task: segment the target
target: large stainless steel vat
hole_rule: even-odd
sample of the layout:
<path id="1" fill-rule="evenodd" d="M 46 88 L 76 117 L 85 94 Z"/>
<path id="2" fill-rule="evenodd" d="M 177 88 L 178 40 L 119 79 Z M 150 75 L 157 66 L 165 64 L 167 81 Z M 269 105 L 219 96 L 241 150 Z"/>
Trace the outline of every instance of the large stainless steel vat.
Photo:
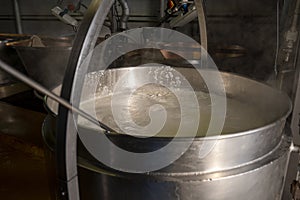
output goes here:
<path id="1" fill-rule="evenodd" d="M 7 43 L 14 41 L 14 42 L 28 38 L 28 36 L 26 35 L 12 34 L 0 34 L 0 59 L 4 61 L 22 72 L 25 72 L 25 70 L 18 56 L 16 51 L 14 49 L 7 47 Z M 8 74 L 1 70 L 0 71 L 0 85 L 7 85 L 15 83 L 16 81 L 12 76 Z"/>
<path id="2" fill-rule="evenodd" d="M 205 158 L 199 159 L 198 153 L 204 141 L 216 139 L 213 137 L 196 137 L 187 152 L 172 164 L 160 170 L 146 174 L 135 174 L 119 172 L 101 164 L 90 155 L 80 142 L 78 146 L 79 176 L 80 193 L 83 199 L 194 199 L 254 199 L 269 200 L 280 199 L 289 153 L 290 140 L 282 134 L 286 118 L 290 112 L 291 106 L 289 99 L 286 95 L 264 84 L 232 74 L 221 73 L 228 98 L 234 98 L 256 105 L 260 112 L 256 114 L 267 116 L 264 124 L 250 123 L 250 128 L 241 127 L 240 131 L 230 132 L 220 136 L 212 151 Z M 107 134 L 112 141 L 125 149 L 135 152 L 148 152 L 169 142 L 172 138 L 164 137 L 155 137 L 145 140 L 121 134 Z M 130 72 L 136 83 L 147 77 L 152 69 L 147 67 L 138 67 L 136 68 L 128 68 L 114 69 L 102 72 L 101 84 L 106 90 L 113 87 L 124 73 Z M 176 69 L 188 79 L 195 90 L 205 90 L 205 83 L 194 69 L 184 68 Z M 55 104 L 49 99 L 47 103 L 52 113 L 52 118 L 49 116 L 45 123 L 43 132 L 46 143 L 53 148 L 55 133 L 48 125 L 57 112 Z M 87 81 L 93 80 L 92 76 L 97 73 L 87 74 Z M 95 130 L 88 127 L 80 127 L 88 131 L 94 132 Z M 98 92 L 102 95 L 102 87 L 98 87 Z M 111 157 L 114 157 L 114 152 L 109 152 Z M 85 98 L 96 98 L 92 94 L 91 97 L 85 96 Z M 241 114 L 240 119 L 247 118 Z M 184 139 L 175 142 L 185 142 Z M 60 93 L 57 87 L 56 92 Z"/>
<path id="3" fill-rule="evenodd" d="M 42 44 L 34 45 L 33 42 L 33 38 L 17 41 L 11 42 L 6 45 L 15 48 L 27 72 L 30 77 L 49 89 L 50 89 L 62 83 L 62 82 L 67 65 L 68 59 L 71 51 L 73 39 L 72 37 L 56 37 L 58 38 L 44 37 L 44 36 L 40 38 Z"/>

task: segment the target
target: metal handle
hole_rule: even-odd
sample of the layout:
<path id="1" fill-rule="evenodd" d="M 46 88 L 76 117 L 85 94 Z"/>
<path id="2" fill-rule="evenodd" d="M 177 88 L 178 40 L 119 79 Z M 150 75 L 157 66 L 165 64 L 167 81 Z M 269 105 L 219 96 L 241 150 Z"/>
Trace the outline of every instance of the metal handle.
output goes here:
<path id="1" fill-rule="evenodd" d="M 110 9 L 115 1 L 113 0 L 93 0 L 90 4 L 76 35 L 70 56 L 63 83 L 61 94 L 62 99 L 70 100 L 73 86 L 74 78 L 77 69 L 81 71 L 81 76 L 78 77 L 77 84 L 81 87 L 84 80 L 84 76 L 87 72 L 87 69 L 80 67 L 83 61 L 95 46 L 99 34 Z M 59 192 L 60 198 L 76 200 L 79 199 L 79 194 L 77 174 L 77 154 L 76 150 L 77 146 L 77 134 L 74 129 L 74 123 L 71 115 L 66 108 L 60 106 L 58 118 L 58 132 L 56 140 L 56 154 L 57 170 L 59 182 Z M 75 106 L 79 104 L 80 96 L 76 96 L 73 102 Z"/>

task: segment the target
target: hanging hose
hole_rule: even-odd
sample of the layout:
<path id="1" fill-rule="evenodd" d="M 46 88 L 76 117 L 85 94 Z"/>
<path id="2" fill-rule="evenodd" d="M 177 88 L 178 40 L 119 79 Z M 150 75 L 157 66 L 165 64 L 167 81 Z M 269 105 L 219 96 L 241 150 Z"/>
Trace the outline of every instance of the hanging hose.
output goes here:
<path id="1" fill-rule="evenodd" d="M 120 27 L 121 31 L 126 30 L 127 28 L 127 23 L 129 18 L 130 12 L 129 7 L 127 1 L 128 0 L 118 0 L 122 8 L 122 15 L 120 21 Z"/>

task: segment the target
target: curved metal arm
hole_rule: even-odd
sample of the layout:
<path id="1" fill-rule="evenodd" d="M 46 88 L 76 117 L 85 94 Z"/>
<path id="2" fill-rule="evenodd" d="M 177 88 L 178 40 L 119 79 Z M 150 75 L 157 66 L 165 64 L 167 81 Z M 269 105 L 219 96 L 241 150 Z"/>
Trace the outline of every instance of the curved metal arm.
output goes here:
<path id="1" fill-rule="evenodd" d="M 75 128 L 73 116 L 68 110 L 60 105 L 58 119 L 56 145 L 56 153 L 57 173 L 59 181 L 59 191 L 58 195 L 60 199 L 69 199 L 75 200 L 79 199 L 79 195 L 77 173 L 77 132 Z M 81 24 L 76 37 L 74 43 L 65 75 L 62 88 L 61 97 L 70 102 L 73 85 L 73 82 L 76 70 L 80 69 L 80 65 L 94 47 L 106 17 L 114 1 L 110 0 L 93 0 L 90 5 Z M 75 98 L 78 102 L 71 102 L 76 106 L 79 102 L 79 98 Z M 82 75 L 81 79 L 83 84 L 84 77 Z"/>
<path id="2" fill-rule="evenodd" d="M 207 33 L 206 22 L 206 18 L 204 9 L 204 5 L 203 0 L 194 0 L 198 15 L 199 30 L 200 34 L 200 42 L 202 46 L 206 51 L 207 49 Z"/>

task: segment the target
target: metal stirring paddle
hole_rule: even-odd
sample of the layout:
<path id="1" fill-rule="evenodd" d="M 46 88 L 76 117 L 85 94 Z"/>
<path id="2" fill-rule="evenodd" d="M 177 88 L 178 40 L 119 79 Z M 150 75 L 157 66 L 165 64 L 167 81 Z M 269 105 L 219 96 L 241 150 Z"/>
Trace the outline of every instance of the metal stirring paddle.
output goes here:
<path id="1" fill-rule="evenodd" d="M 96 119 L 84 111 L 70 104 L 69 102 L 57 95 L 47 89 L 40 84 L 33 80 L 28 77 L 4 62 L 0 59 L 0 68 L 15 77 L 41 93 L 48 96 L 71 111 L 77 114 L 91 122 L 96 125 L 99 126 L 107 132 L 116 132 L 111 128 Z"/>

